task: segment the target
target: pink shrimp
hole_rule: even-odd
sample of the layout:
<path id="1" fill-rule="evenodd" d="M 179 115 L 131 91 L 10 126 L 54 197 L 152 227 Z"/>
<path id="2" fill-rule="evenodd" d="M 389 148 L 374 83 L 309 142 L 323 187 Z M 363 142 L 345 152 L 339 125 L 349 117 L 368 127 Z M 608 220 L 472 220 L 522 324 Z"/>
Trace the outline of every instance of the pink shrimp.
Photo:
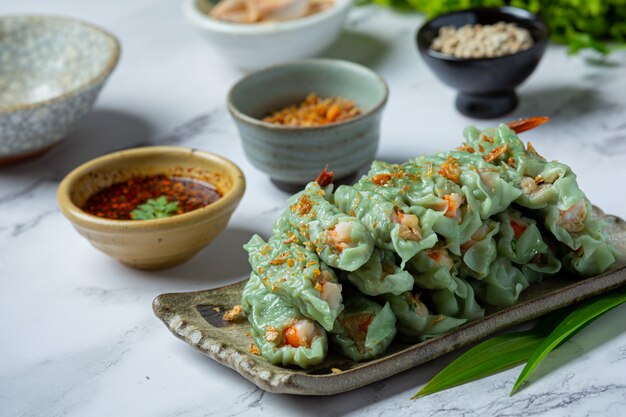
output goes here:
<path id="1" fill-rule="evenodd" d="M 340 253 L 345 249 L 351 247 L 352 240 L 351 235 L 352 231 L 352 227 L 350 223 L 344 222 L 339 222 L 331 229 L 325 231 L 325 240 L 327 244 L 334 247 L 336 251 Z"/>
<path id="2" fill-rule="evenodd" d="M 320 293 L 320 297 L 327 302 L 331 310 L 336 310 L 342 302 L 342 285 L 331 281 L 331 276 L 330 272 L 326 270 L 322 270 L 316 282 L 315 287 Z"/>
<path id="3" fill-rule="evenodd" d="M 309 347 L 317 334 L 317 331 L 314 324 L 309 320 L 303 319 L 296 322 L 290 326 L 284 329 L 283 334 L 285 343 L 295 348 L 302 347 Z"/>

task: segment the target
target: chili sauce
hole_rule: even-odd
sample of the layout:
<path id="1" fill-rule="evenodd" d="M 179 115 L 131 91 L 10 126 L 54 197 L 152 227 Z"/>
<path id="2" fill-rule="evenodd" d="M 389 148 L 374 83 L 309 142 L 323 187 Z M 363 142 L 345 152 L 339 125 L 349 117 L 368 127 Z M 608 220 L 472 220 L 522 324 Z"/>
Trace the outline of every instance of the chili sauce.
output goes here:
<path id="1" fill-rule="evenodd" d="M 134 177 L 126 181 L 115 184 L 96 193 L 90 197 L 82 208 L 86 212 L 104 218 L 118 220 L 132 220 L 131 212 L 150 199 L 156 199 L 161 196 L 165 196 L 169 202 L 178 201 L 178 209 L 173 215 L 186 213 L 206 206 L 218 200 L 222 196 L 212 184 L 194 179 L 182 177 L 172 177 L 164 175 L 143 177 Z"/>

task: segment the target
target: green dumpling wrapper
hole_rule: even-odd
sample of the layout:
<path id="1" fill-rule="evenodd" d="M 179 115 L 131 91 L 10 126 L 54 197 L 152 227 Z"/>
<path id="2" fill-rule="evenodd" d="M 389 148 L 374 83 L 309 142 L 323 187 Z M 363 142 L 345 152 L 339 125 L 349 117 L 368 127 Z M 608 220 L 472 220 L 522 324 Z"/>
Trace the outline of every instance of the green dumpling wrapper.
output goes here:
<path id="1" fill-rule="evenodd" d="M 528 263 L 521 266 L 521 271 L 527 279 L 530 284 L 539 282 L 547 276 L 551 276 L 556 274 L 561 270 L 562 264 L 554 255 L 552 250 L 550 247 L 547 252 L 537 255 Z"/>
<path id="2" fill-rule="evenodd" d="M 488 275 L 483 279 L 479 281 L 472 281 L 474 288 L 479 299 L 488 304 L 496 306 L 509 306 L 515 304 L 519 298 L 519 296 L 530 284 L 528 279 L 521 270 L 516 267 L 506 258 L 498 257 L 492 264 Z"/>
<path id="3" fill-rule="evenodd" d="M 405 213 L 414 214 L 418 217 L 422 235 L 431 239 L 428 246 L 433 247 L 435 237 L 430 237 L 432 231 L 444 238 L 451 252 L 460 256 L 460 245 L 471 237 L 481 224 L 479 205 L 470 187 L 461 184 L 459 179 L 462 171 L 461 161 L 448 152 L 435 155 L 423 156 L 400 165 L 375 161 L 367 176 L 361 178 L 354 188 L 361 191 L 367 191 L 379 194 L 386 200 L 391 201 Z M 454 156 L 465 157 L 464 153 L 458 152 Z"/>
<path id="4" fill-rule="evenodd" d="M 495 129 L 488 129 L 482 132 L 474 127 L 467 127 L 464 132 L 467 144 L 471 146 L 480 155 L 486 157 L 498 150 L 505 150 L 490 164 L 503 168 L 500 172 L 500 176 L 522 192 L 514 201 L 518 204 L 529 209 L 540 209 L 552 206 L 556 206 L 563 211 L 584 196 L 577 183 L 576 176 L 568 165 L 555 161 L 547 161 L 536 152 L 530 143 L 526 148 L 513 130 L 502 124 Z"/>
<path id="5" fill-rule="evenodd" d="M 486 129 L 482 131 L 474 126 L 469 126 L 464 129 L 463 133 L 466 145 L 472 147 L 476 156 L 484 158 L 492 153 L 496 148 L 507 147 L 504 157 L 526 155 L 526 150 L 524 144 L 513 130 L 504 124 L 500 124 L 498 127 Z M 497 163 L 503 159 L 502 156 L 495 159 L 490 163 L 496 162 Z M 538 162 L 545 163 L 544 158 Z"/>
<path id="6" fill-rule="evenodd" d="M 573 250 L 579 249 L 582 245 L 579 237 L 586 236 L 601 238 L 601 231 L 602 227 L 601 223 L 593 219 L 592 207 L 590 203 L 586 198 L 582 198 L 565 210 L 559 210 L 555 205 L 541 211 L 544 216 L 544 223 L 546 227 L 557 240 Z"/>
<path id="7" fill-rule="evenodd" d="M 575 271 L 582 277 L 588 277 L 597 275 L 606 271 L 616 260 L 618 255 L 618 251 L 603 240 L 597 239 L 590 236 L 582 236 L 578 239 L 581 243 L 581 250 L 569 253 L 563 258 L 563 262 L 569 270 Z"/>
<path id="8" fill-rule="evenodd" d="M 455 276 L 454 278 L 457 288 L 462 288 L 461 292 L 465 294 L 463 297 L 446 289 L 442 290 L 435 290 L 431 291 L 427 294 L 430 298 L 433 312 L 447 316 L 462 319 L 466 319 L 470 321 L 484 317 L 484 310 L 477 301 L 475 297 L 475 293 L 473 287 L 465 280 Z"/>
<path id="9" fill-rule="evenodd" d="M 300 314 L 298 310 L 273 293 L 268 290 L 257 275 L 252 273 L 242 293 L 242 307 L 251 326 L 251 334 L 262 356 L 273 364 L 285 366 L 297 366 L 304 368 L 321 363 L 326 358 L 328 343 L 326 332 L 316 323 Z M 290 328 L 295 329 L 295 334 L 307 343 L 297 347 L 290 345 L 284 335 Z"/>
<path id="10" fill-rule="evenodd" d="M 341 292 L 341 287 L 333 271 L 321 262 L 314 251 L 309 250 L 286 235 L 273 236 L 267 243 L 258 235 L 254 235 L 244 248 L 249 253 L 249 262 L 254 272 L 261 277 L 263 284 L 272 292 L 276 294 L 295 307 L 304 315 L 317 321 L 327 330 L 331 330 L 337 317 L 343 308 Z"/>
<path id="11" fill-rule="evenodd" d="M 498 213 L 503 211 L 522 194 L 521 190 L 503 178 L 499 172 L 494 172 L 492 166 L 470 170 L 464 170 L 460 176 L 461 183 L 469 189 L 476 200 L 477 204 L 475 205 L 479 213 L 481 219 L 487 219 Z M 489 165 L 483 162 L 479 165 Z"/>
<path id="12" fill-rule="evenodd" d="M 491 264 L 496 258 L 498 254 L 495 239 L 492 237 L 497 234 L 499 230 L 500 224 L 492 220 L 485 220 L 479 229 L 472 236 L 469 241 L 465 242 L 461 247 L 463 252 L 462 260 L 463 264 L 462 268 L 466 268 L 464 274 L 479 279 L 483 278 L 488 274 Z"/>
<path id="13" fill-rule="evenodd" d="M 497 128 L 486 129 L 482 131 L 473 126 L 469 126 L 464 129 L 465 145 L 471 147 L 476 156 L 488 160 L 492 166 L 500 168 L 499 173 L 502 179 L 507 182 L 517 184 L 523 175 L 536 175 L 545 167 L 546 160 L 534 152 L 527 150 L 524 144 L 513 130 L 504 124 L 500 124 Z"/>
<path id="14" fill-rule="evenodd" d="M 335 327 L 329 337 L 344 355 L 355 361 L 360 361 L 372 359 L 384 353 L 393 340 L 396 334 L 396 318 L 389 304 L 381 305 L 356 292 L 350 292 L 345 299 L 345 309 L 337 319 Z"/>
<path id="15" fill-rule="evenodd" d="M 326 191 L 321 188 L 317 182 L 310 182 L 302 192 L 296 194 L 288 199 L 288 207 L 274 224 L 273 229 L 273 234 L 293 233 L 301 244 L 313 246 L 321 259 L 329 266 L 346 271 L 354 271 L 367 262 L 374 248 L 374 240 L 366 228 L 355 218 L 343 213 L 327 200 Z"/>
<path id="16" fill-rule="evenodd" d="M 464 201 L 460 207 L 459 212 L 460 221 L 447 215 L 441 216 L 433 226 L 433 230 L 438 234 L 444 237 L 449 250 L 456 255 L 461 255 L 461 245 L 469 240 L 474 233 L 480 228 L 482 222 L 477 209 L 479 205 L 468 186 L 462 186 L 462 197 Z"/>
<path id="17" fill-rule="evenodd" d="M 420 288 L 430 290 L 440 290 L 444 289 L 462 297 L 466 297 L 465 286 L 458 287 L 457 282 L 454 277 L 457 273 L 458 267 L 458 257 L 453 256 L 445 247 L 439 245 L 422 252 L 415 256 L 409 263 L 409 268 L 413 276 L 416 285 Z"/>
<path id="18" fill-rule="evenodd" d="M 519 188 L 524 191 L 516 201 L 520 206 L 532 209 L 541 209 L 552 206 L 565 210 L 584 197 L 584 194 L 577 184 L 576 177 L 569 166 L 556 161 L 546 162 L 541 171 L 533 176 L 526 174 L 522 175 L 519 180 Z"/>
<path id="19" fill-rule="evenodd" d="M 401 164 L 392 164 L 382 161 L 374 161 L 367 175 L 361 178 L 354 187 L 359 190 L 364 190 L 376 192 L 399 207 L 421 205 L 422 198 L 433 195 L 440 197 L 454 193 L 461 194 L 461 185 L 458 181 L 456 170 L 460 168 L 454 160 L 449 159 L 449 153 L 440 153 L 432 155 L 424 155 Z"/>
<path id="20" fill-rule="evenodd" d="M 424 340 L 449 331 L 465 323 L 467 319 L 459 319 L 438 314 L 432 314 L 424 303 L 419 299 L 419 293 L 413 294 L 409 291 L 399 295 L 387 294 L 383 298 L 388 302 L 397 318 L 397 325 L 398 334 L 406 341 Z"/>
<path id="21" fill-rule="evenodd" d="M 337 188 L 334 195 L 334 204 L 343 212 L 357 218 L 368 230 L 374 238 L 376 246 L 381 249 L 393 251 L 399 255 L 402 260 L 401 267 L 416 254 L 425 248 L 432 247 L 438 239 L 431 230 L 424 230 L 430 234 L 424 236 L 420 227 L 418 217 L 405 213 L 394 204 L 375 192 L 362 190 L 358 190 L 353 187 L 342 185 Z"/>
<path id="22" fill-rule="evenodd" d="M 367 263 L 355 271 L 346 274 L 347 279 L 360 291 L 365 294 L 371 296 L 376 296 L 389 293 L 398 294 L 411 290 L 414 284 L 413 276 L 408 272 L 402 269 L 395 264 L 395 257 L 393 253 L 376 249 Z"/>
<path id="23" fill-rule="evenodd" d="M 540 231 L 537 226 L 535 220 L 524 216 L 518 210 L 510 209 L 505 212 L 500 214 L 498 218 L 500 222 L 500 230 L 497 237 L 498 241 L 498 253 L 514 263 L 522 265 L 529 263 L 536 255 L 541 254 L 548 253 L 549 247 L 544 241 Z"/>
<path id="24" fill-rule="evenodd" d="M 372 164 L 368 172 L 352 187 L 357 190 L 377 193 L 387 201 L 392 202 L 395 206 L 400 207 L 410 206 L 412 198 L 418 198 L 426 194 L 429 194 L 433 186 L 432 181 L 428 180 L 424 181 L 419 170 L 415 167 L 405 167 L 402 165 L 394 164 L 384 161 L 376 160 Z"/>
<path id="25" fill-rule="evenodd" d="M 593 276 L 604 272 L 616 261 L 618 253 L 607 241 L 606 228 L 604 221 L 594 216 L 591 203 L 585 197 L 565 210 L 560 210 L 554 206 L 543 210 L 545 217 L 545 226 L 550 230 L 557 240 L 561 242 L 570 249 L 563 259 L 565 265 L 583 277 Z"/>
<path id="26" fill-rule="evenodd" d="M 520 269 L 530 283 L 541 281 L 546 275 L 553 275 L 561 270 L 561 262 L 554 256 L 553 249 L 544 240 L 535 220 L 524 216 L 517 209 L 510 209 L 499 215 L 500 225 L 500 230 L 497 237 L 498 245 L 498 253 L 515 264 L 521 265 Z"/>
<path id="27" fill-rule="evenodd" d="M 538 218 L 542 218 L 545 226 L 559 241 L 570 248 L 563 256 L 563 263 L 572 271 L 583 277 L 593 276 L 602 273 L 616 260 L 617 252 L 607 243 L 602 231 L 602 222 L 593 218 L 590 204 L 577 184 L 576 176 L 568 165 L 555 161 L 548 161 L 537 153 L 530 143 L 525 147 L 513 130 L 502 124 L 496 129 L 489 129 L 483 132 L 473 127 L 465 128 L 466 143 L 480 150 L 481 155 L 486 156 L 497 148 L 508 148 L 497 161 L 505 168 L 504 159 L 508 157 L 507 162 L 511 169 L 502 170 L 501 176 L 508 178 L 511 183 L 523 192 L 515 201 L 521 206 L 538 211 Z M 544 265 L 551 265 L 549 269 L 553 270 L 557 264 L 552 260 L 548 260 Z"/>

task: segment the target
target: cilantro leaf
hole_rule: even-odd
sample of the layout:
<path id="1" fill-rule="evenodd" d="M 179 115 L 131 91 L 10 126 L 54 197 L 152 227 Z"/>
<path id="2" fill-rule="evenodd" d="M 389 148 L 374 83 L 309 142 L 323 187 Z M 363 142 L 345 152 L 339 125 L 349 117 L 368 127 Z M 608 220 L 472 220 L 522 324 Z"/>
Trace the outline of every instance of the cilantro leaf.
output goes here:
<path id="1" fill-rule="evenodd" d="M 161 196 L 156 199 L 148 199 L 145 203 L 140 205 L 130 213 L 133 220 L 150 220 L 171 217 L 178 211 L 180 207 L 178 201 L 169 202 L 165 196 Z"/>

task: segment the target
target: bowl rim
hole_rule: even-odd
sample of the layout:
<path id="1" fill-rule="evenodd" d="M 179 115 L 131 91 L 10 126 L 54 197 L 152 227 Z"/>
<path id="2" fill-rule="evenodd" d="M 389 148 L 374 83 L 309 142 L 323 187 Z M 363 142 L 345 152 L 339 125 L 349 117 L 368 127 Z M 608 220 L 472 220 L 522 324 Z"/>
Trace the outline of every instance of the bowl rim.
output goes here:
<path id="1" fill-rule="evenodd" d="M 127 232 L 170 229 L 205 218 L 212 218 L 230 210 L 233 206 L 237 206 L 245 191 L 246 185 L 245 177 L 239 166 L 230 160 L 212 152 L 191 148 L 171 146 L 146 146 L 113 152 L 90 160 L 75 168 L 63 178 L 57 189 L 57 201 L 61 210 L 70 221 L 90 228 L 104 231 Z M 138 156 L 153 155 L 163 156 L 163 154 L 170 156 L 190 156 L 211 161 L 220 166 L 232 182 L 230 189 L 216 201 L 204 207 L 185 213 L 166 218 L 139 221 L 135 220 L 118 220 L 99 217 L 85 212 L 72 201 L 71 193 L 75 186 L 77 181 L 95 170 L 106 168 L 112 162 L 118 162 L 122 159 L 131 159 Z"/>
<path id="2" fill-rule="evenodd" d="M 271 22 L 253 24 L 233 23 L 222 21 L 212 18 L 199 10 L 197 4 L 199 0 L 185 0 L 183 3 L 183 14 L 188 21 L 197 27 L 206 30 L 239 36 L 253 37 L 263 34 L 272 34 L 305 28 L 316 25 L 320 22 L 331 18 L 352 6 L 354 0 L 334 0 L 333 6 L 327 9 L 311 15 L 290 20 Z"/>
<path id="3" fill-rule="evenodd" d="M 106 79 L 113 71 L 118 64 L 121 53 L 121 48 L 119 40 L 115 35 L 99 26 L 76 18 L 63 16 L 43 14 L 14 14 L 8 15 L 0 16 L 0 21 L 5 20 L 18 18 L 32 20 L 38 20 L 59 21 L 65 23 L 77 24 L 99 33 L 112 42 L 113 52 L 111 56 L 102 69 L 95 77 L 76 87 L 59 95 L 46 99 L 34 102 L 16 104 L 5 106 L 0 106 L 0 114 L 13 113 L 19 111 L 27 110 L 49 105 L 79 94 Z"/>
<path id="4" fill-rule="evenodd" d="M 459 10 L 439 15 L 428 20 L 421 25 L 416 32 L 415 38 L 419 51 L 435 59 L 452 62 L 492 62 L 531 53 L 538 48 L 543 48 L 544 44 L 549 40 L 550 32 L 548 27 L 544 20 L 538 15 L 522 8 L 511 6 L 502 6 L 498 7 L 476 7 Z M 451 16 L 471 13 L 474 12 L 499 12 L 503 15 L 511 16 L 520 21 L 524 20 L 532 22 L 538 25 L 541 30 L 540 36 L 530 48 L 511 54 L 494 57 L 468 58 L 459 57 L 432 50 L 429 45 L 425 45 L 422 41 L 424 32 L 438 20 Z"/>
<path id="5" fill-rule="evenodd" d="M 263 68 L 250 73 L 245 76 L 232 86 L 227 95 L 227 102 L 228 110 L 235 119 L 257 127 L 273 130 L 289 132 L 300 131 L 313 132 L 327 130 L 359 122 L 382 109 L 388 101 L 389 92 L 389 88 L 387 83 L 382 76 L 375 71 L 363 65 L 353 62 L 339 59 L 321 58 L 315 58 L 292 61 L 274 65 Z M 320 64 L 333 67 L 359 71 L 363 72 L 371 76 L 378 81 L 383 90 L 382 96 L 375 106 L 355 117 L 343 121 L 331 123 L 324 125 L 307 127 L 278 125 L 273 123 L 263 121 L 247 115 L 238 109 L 233 102 L 232 96 L 237 88 L 246 81 L 253 77 L 265 72 L 271 72 L 284 67 L 294 67 L 309 66 L 314 64 Z"/>

